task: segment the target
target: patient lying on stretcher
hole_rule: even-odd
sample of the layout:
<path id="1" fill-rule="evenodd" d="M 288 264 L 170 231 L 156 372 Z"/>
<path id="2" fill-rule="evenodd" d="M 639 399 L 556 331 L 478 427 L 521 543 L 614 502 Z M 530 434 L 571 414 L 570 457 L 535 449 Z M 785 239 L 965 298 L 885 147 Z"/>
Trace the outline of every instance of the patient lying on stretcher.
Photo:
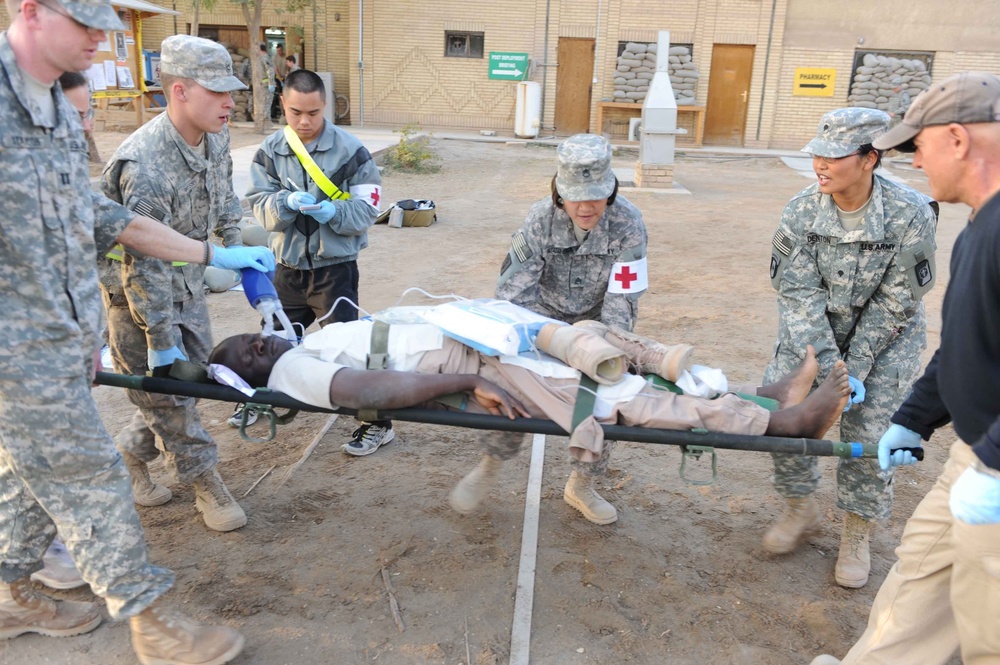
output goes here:
<path id="1" fill-rule="evenodd" d="M 468 396 L 462 408 L 474 413 L 546 418 L 570 432 L 570 453 L 585 462 L 598 459 L 604 439 L 600 423 L 680 430 L 702 428 L 716 433 L 821 438 L 841 413 L 850 395 L 847 366 L 839 360 L 824 382 L 810 393 L 818 368 L 813 348 L 809 346 L 803 363 L 776 383 L 756 388 L 756 395 L 777 400 L 781 408 L 774 412 L 730 392 L 712 399 L 676 394 L 657 387 L 638 375 L 626 374 L 616 383 L 598 386 L 592 415 L 573 426 L 574 406 L 580 385 L 580 372 L 548 356 L 490 357 L 446 336 L 437 327 L 427 324 L 394 324 L 389 328 L 386 369 L 366 370 L 373 324 L 370 320 L 331 324 L 307 336 L 297 348 L 279 337 L 247 334 L 227 338 L 213 350 L 209 362 L 228 366 L 253 386 L 270 388 L 317 407 L 390 409 L 419 406 L 458 392 Z M 476 509 L 497 477 L 501 461 L 515 456 L 525 435 L 519 433 L 480 430 L 477 435 L 484 448 L 484 461 L 454 489 L 450 504 L 461 513 Z M 574 326 L 577 335 L 598 335 L 591 328 Z M 582 336 L 578 342 L 594 341 Z"/>

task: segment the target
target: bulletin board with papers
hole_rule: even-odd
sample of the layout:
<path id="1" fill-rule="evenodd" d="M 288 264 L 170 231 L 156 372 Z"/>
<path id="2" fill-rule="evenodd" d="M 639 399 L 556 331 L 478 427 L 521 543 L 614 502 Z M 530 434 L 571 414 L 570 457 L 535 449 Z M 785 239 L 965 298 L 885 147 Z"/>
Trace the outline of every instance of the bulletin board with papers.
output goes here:
<path id="1" fill-rule="evenodd" d="M 124 30 L 107 32 L 105 40 L 98 45 L 97 54 L 90 68 L 83 73 L 87 76 L 97 108 L 95 118 L 99 131 L 109 124 L 132 126 L 141 126 L 151 113 L 149 99 L 152 93 L 145 83 L 149 76 L 144 70 L 144 63 L 142 55 L 142 18 L 162 13 L 169 14 L 178 13 L 140 0 L 120 0 L 112 3 L 124 26 Z"/>

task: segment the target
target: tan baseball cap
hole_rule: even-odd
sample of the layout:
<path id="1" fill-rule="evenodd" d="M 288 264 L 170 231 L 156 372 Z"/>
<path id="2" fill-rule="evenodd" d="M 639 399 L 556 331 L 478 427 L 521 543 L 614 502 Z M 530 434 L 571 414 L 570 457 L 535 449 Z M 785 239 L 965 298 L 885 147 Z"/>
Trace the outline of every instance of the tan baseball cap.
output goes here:
<path id="1" fill-rule="evenodd" d="M 874 141 L 874 147 L 881 150 L 895 149 L 905 152 L 915 152 L 913 140 L 924 127 L 955 123 L 964 124 L 1000 122 L 1000 77 L 987 72 L 966 72 L 950 77 L 939 83 L 934 84 L 915 98 L 899 125 Z"/>

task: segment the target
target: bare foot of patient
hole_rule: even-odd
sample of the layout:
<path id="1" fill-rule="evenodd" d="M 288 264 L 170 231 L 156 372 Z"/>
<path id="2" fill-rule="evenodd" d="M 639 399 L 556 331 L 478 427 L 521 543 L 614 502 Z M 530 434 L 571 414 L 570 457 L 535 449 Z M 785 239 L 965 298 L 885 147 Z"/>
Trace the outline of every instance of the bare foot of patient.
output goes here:
<path id="1" fill-rule="evenodd" d="M 850 386 L 846 364 L 842 360 L 838 360 L 825 380 L 800 404 L 772 413 L 766 432 L 768 435 L 792 437 L 821 438 L 841 414 L 849 399 L 850 393 Z"/>
<path id="2" fill-rule="evenodd" d="M 799 365 L 776 382 L 757 389 L 757 395 L 777 400 L 782 408 L 787 408 L 800 403 L 807 397 L 812 387 L 819 369 L 815 350 L 812 345 L 807 345 L 805 358 Z"/>

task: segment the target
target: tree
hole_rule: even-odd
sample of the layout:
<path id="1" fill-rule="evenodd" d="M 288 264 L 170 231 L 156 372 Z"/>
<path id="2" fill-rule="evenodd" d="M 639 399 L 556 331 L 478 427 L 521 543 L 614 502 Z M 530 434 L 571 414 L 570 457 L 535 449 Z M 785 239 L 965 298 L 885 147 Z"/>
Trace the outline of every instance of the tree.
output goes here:
<path id="1" fill-rule="evenodd" d="M 200 12 L 202 8 L 209 12 L 213 10 L 216 4 L 216 0 L 193 0 L 193 18 L 191 24 L 190 35 L 194 36 L 198 36 L 200 25 Z"/>
<path id="2" fill-rule="evenodd" d="M 266 0 L 231 0 L 239 5 L 246 23 L 250 42 L 249 53 L 252 65 L 254 130 L 264 134 L 269 116 L 270 108 L 265 108 L 266 88 L 259 83 L 264 79 L 262 56 L 259 48 L 263 11 Z M 276 11 L 297 12 L 303 8 L 310 5 L 314 0 L 277 0 L 285 4 Z"/>

